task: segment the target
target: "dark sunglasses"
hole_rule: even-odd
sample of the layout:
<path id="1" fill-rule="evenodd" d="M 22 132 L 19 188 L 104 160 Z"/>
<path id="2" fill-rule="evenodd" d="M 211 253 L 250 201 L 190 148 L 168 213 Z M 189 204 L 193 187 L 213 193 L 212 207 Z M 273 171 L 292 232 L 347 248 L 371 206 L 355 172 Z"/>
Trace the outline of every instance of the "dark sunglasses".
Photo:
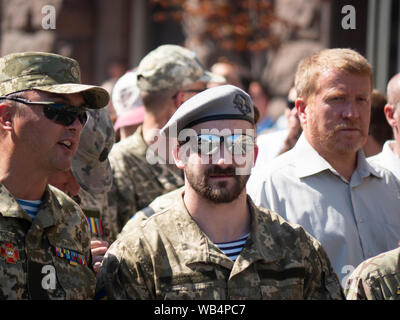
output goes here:
<path id="1" fill-rule="evenodd" d="M 187 140 L 180 144 L 181 146 L 188 142 L 191 143 L 190 147 L 192 151 L 202 155 L 210 155 L 214 154 L 220 150 L 221 143 L 225 144 L 227 150 L 233 155 L 243 155 L 253 151 L 254 149 L 255 141 L 254 137 L 244 134 L 235 134 L 227 136 L 222 136 L 210 134 L 197 134 L 197 140 L 188 138 Z"/>
<path id="2" fill-rule="evenodd" d="M 62 103 L 49 102 L 39 101 L 30 101 L 22 98 L 2 96 L 0 99 L 5 99 L 14 101 L 22 103 L 28 105 L 39 105 L 43 107 L 44 114 L 49 120 L 53 121 L 58 124 L 65 126 L 71 126 L 77 118 L 83 127 L 86 123 L 88 118 L 88 113 L 85 107 L 76 107 L 68 104 Z"/>
<path id="3" fill-rule="evenodd" d="M 290 110 L 294 109 L 295 105 L 295 101 L 293 101 L 287 98 L 286 100 L 287 104 L 287 106 Z"/>

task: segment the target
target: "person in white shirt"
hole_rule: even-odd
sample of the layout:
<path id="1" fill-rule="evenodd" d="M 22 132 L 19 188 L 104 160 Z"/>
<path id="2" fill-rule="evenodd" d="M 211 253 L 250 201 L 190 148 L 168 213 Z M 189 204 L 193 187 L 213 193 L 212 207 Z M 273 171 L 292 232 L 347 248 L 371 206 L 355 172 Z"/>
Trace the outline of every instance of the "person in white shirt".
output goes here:
<path id="1" fill-rule="evenodd" d="M 320 242 L 326 251 L 343 285 L 354 268 L 363 261 L 381 252 L 396 248 L 400 235 L 400 184 L 393 174 L 381 167 L 369 164 L 366 160 L 362 148 L 367 138 L 371 110 L 372 70 L 367 60 L 355 51 L 348 49 L 327 49 L 305 59 L 300 63 L 296 74 L 295 85 L 297 93 L 296 107 L 304 131 L 294 148 L 272 161 L 264 173 L 251 176 L 247 184 L 248 192 L 256 204 L 277 212 L 290 222 L 300 224 Z"/>
<path id="2" fill-rule="evenodd" d="M 296 94 L 295 88 L 293 86 L 288 93 L 287 104 L 284 115 L 287 128 L 274 130 L 258 135 L 257 139 L 257 143 L 259 147 L 259 152 L 258 157 L 252 172 L 256 172 L 259 170 L 264 170 L 268 163 L 279 155 L 289 150 L 294 146 L 302 131 L 302 130 L 295 106 Z"/>
<path id="3" fill-rule="evenodd" d="M 387 86 L 387 93 L 388 103 L 384 106 L 384 111 L 387 121 L 392 128 L 394 140 L 390 140 L 386 141 L 383 147 L 382 152 L 368 159 L 372 163 L 380 165 L 391 171 L 400 180 L 400 108 L 400 73 L 399 73 L 392 77 Z"/>

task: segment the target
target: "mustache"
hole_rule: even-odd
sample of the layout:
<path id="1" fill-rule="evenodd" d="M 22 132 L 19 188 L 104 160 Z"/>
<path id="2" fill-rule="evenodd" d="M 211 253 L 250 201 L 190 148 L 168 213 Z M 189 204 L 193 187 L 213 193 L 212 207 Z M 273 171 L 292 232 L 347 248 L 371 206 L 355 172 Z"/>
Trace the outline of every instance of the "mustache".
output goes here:
<path id="1" fill-rule="evenodd" d="M 341 123 L 334 126 L 334 131 L 349 129 L 354 129 L 361 130 L 361 124 L 360 126 L 359 122 L 353 121 L 347 121 L 342 123 Z"/>

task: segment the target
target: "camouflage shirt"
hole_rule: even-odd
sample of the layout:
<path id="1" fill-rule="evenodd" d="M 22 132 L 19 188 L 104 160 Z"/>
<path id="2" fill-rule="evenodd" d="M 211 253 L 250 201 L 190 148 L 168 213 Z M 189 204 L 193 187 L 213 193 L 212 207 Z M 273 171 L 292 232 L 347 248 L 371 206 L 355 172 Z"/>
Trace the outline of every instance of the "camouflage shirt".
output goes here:
<path id="1" fill-rule="evenodd" d="M 346 298 L 349 300 L 400 300 L 400 270 L 399 266 L 400 260 L 400 248 L 396 248 L 396 249 L 386 252 L 365 261 L 358 266 L 352 273 L 346 283 L 345 290 Z"/>
<path id="2" fill-rule="evenodd" d="M 114 237 L 116 237 L 128 220 L 139 210 L 146 207 L 158 196 L 178 188 L 184 184 L 183 174 L 175 165 L 159 164 L 150 165 L 146 159 L 146 154 L 148 147 L 142 137 L 142 127 L 140 126 L 133 135 L 114 145 L 110 154 L 109 158 L 113 172 L 113 185 L 111 190 L 108 195 L 109 209 L 105 218 L 108 222 Z"/>
<path id="3" fill-rule="evenodd" d="M 52 186 L 47 187 L 41 206 L 34 220 L 23 210 L 4 186 L 0 184 L 0 299 L 90 299 L 94 298 L 95 276 L 91 267 L 90 236 L 88 224 L 79 206 L 63 193 Z"/>
<path id="4" fill-rule="evenodd" d="M 175 190 L 168 193 L 162 195 L 158 197 L 153 201 L 146 207 L 136 213 L 126 224 L 123 228 L 121 232 L 119 233 L 118 238 L 122 237 L 126 234 L 132 232 L 135 228 L 135 227 L 148 218 L 154 214 L 170 206 L 175 200 L 178 194 L 181 194 L 185 187 L 180 188 Z"/>
<path id="5" fill-rule="evenodd" d="M 170 207 L 153 215 L 144 221 L 132 232 L 114 242 L 107 253 L 98 275 L 97 290 L 105 290 L 108 298 L 115 299 L 342 299 L 343 295 L 337 275 L 333 273 L 329 259 L 320 244 L 298 225 L 291 225 L 275 213 L 255 206 L 248 196 L 248 203 L 252 218 L 251 232 L 243 249 L 235 262 L 229 259 L 199 228 L 186 209 L 180 192 Z"/>

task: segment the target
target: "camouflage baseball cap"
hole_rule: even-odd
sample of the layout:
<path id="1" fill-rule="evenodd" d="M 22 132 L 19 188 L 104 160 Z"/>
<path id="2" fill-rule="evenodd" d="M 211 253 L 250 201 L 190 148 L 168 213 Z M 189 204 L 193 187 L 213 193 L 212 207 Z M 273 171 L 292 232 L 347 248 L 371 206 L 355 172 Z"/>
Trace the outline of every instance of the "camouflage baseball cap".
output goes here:
<path id="1" fill-rule="evenodd" d="M 95 109 L 105 107 L 109 100 L 109 94 L 103 88 L 96 86 L 80 84 L 81 80 L 80 69 L 78 62 L 76 60 L 59 55 L 50 53 L 36 52 L 23 52 L 10 54 L 0 58 L 0 95 L 2 96 L 24 90 L 34 89 L 57 94 L 64 94 L 81 93 L 89 107 Z"/>
<path id="2" fill-rule="evenodd" d="M 166 89 L 171 89 L 183 87 L 199 81 L 206 82 L 225 83 L 225 78 L 207 71 L 201 64 L 197 58 L 195 52 L 177 45 L 162 45 L 149 53 L 143 58 L 139 64 L 137 72 L 137 85 L 141 91 L 154 91 Z"/>
<path id="3" fill-rule="evenodd" d="M 110 164 L 108 159 L 108 155 L 112 148 L 114 143 L 114 132 L 113 125 L 108 111 L 106 108 L 97 110 L 89 110 L 90 115 L 86 124 L 81 133 L 80 141 L 78 149 L 72 160 L 72 170 L 75 177 L 82 188 L 89 193 L 94 194 L 105 193 L 111 188 L 112 180 L 112 173 Z"/>

